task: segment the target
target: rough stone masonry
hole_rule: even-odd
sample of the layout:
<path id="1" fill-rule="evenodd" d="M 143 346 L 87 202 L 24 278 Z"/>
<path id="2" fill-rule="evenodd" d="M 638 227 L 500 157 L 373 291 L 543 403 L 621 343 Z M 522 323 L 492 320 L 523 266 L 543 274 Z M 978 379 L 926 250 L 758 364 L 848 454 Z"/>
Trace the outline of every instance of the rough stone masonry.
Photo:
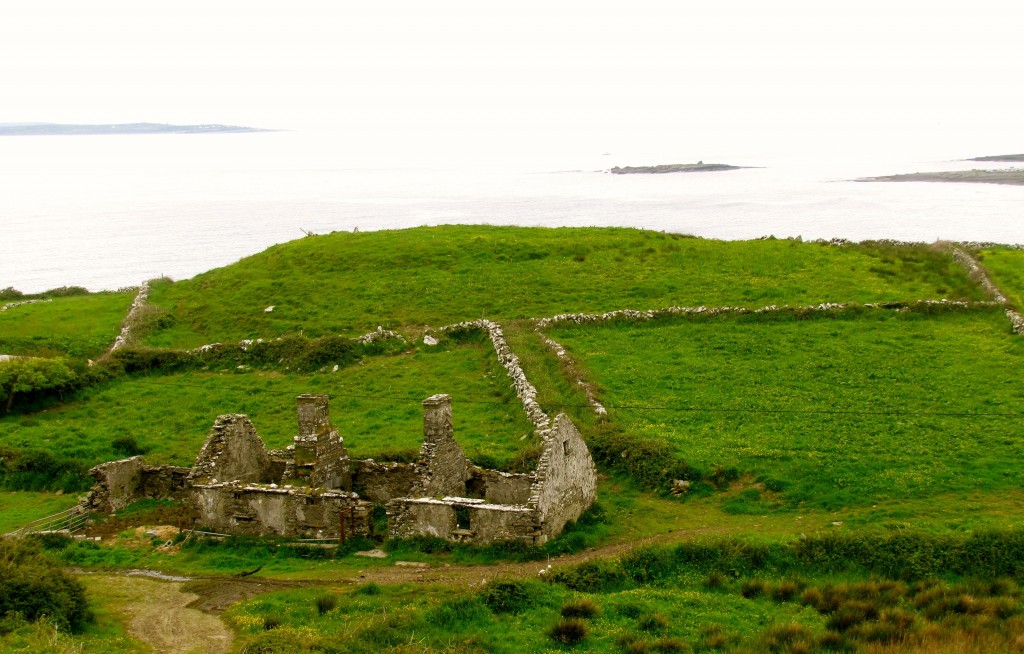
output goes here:
<path id="1" fill-rule="evenodd" d="M 342 437 L 330 421 L 328 396 L 307 394 L 298 397 L 298 431 L 289 448 L 269 452 L 248 417 L 234 413 L 217 418 L 192 468 L 146 466 L 141 456 L 100 465 L 91 471 L 98 482 L 87 499 L 92 508 L 114 512 L 143 497 L 166 497 L 185 500 L 195 529 L 225 534 L 317 539 L 343 539 L 356 535 L 373 535 L 373 510 L 384 504 L 388 520 L 387 537 L 400 538 L 422 535 L 475 543 L 514 540 L 540 544 L 560 534 L 567 523 L 576 519 L 596 500 L 596 470 L 588 449 L 575 426 L 564 413 L 556 416 L 550 429 L 538 430 L 544 446 L 536 471 L 518 475 L 477 467 L 467 458 L 454 437 L 451 397 L 441 394 L 424 399 L 424 440 L 416 463 L 407 464 L 350 459 Z"/>

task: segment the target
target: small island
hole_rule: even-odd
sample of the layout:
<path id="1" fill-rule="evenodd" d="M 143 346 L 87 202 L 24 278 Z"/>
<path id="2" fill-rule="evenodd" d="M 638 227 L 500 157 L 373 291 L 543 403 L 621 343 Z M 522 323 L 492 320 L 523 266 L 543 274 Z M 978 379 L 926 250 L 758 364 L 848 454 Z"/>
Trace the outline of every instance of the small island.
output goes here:
<path id="1" fill-rule="evenodd" d="M 40 136 L 85 135 L 159 134 L 244 133 L 274 131 L 264 129 L 241 126 L 214 124 L 180 125 L 153 123 L 107 124 L 65 124 L 43 123 L 0 123 L 0 136 Z"/>
<path id="2" fill-rule="evenodd" d="M 1005 170 L 974 170 L 931 172 L 923 172 L 885 176 L 861 178 L 854 180 L 860 182 L 934 182 L 1002 184 L 1013 185 L 1024 185 L 1024 169 L 1007 169 Z"/>
<path id="3" fill-rule="evenodd" d="M 614 167 L 609 170 L 614 174 L 655 174 L 688 172 L 708 172 L 715 171 L 736 170 L 743 167 L 724 164 L 707 164 L 699 162 L 695 164 L 666 164 L 650 166 L 636 166 Z"/>
<path id="4" fill-rule="evenodd" d="M 986 162 L 1024 162 L 1024 154 L 1009 154 L 1005 155 L 998 155 L 977 157 L 969 159 L 967 161 Z"/>

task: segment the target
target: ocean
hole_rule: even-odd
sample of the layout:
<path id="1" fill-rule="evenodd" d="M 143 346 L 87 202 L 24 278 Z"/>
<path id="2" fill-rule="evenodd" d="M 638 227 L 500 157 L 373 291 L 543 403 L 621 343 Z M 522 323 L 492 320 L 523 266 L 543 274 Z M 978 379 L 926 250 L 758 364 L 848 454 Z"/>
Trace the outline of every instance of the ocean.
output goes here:
<path id="1" fill-rule="evenodd" d="M 578 147 L 541 152 L 514 148 L 423 151 L 394 157 L 316 134 L 269 132 L 240 134 L 13 137 L 0 138 L 0 286 L 33 293 L 64 285 L 82 285 L 92 290 L 115 289 L 160 276 L 183 279 L 309 233 L 389 229 L 452 223 L 537 226 L 627 226 L 723 239 L 747 239 L 770 235 L 808 239 L 891 239 L 929 242 L 943 240 L 1024 243 L 1024 187 L 972 184 L 853 182 L 858 177 L 925 171 L 1009 167 L 1013 165 L 966 162 L 963 158 L 1004 152 L 944 149 L 933 143 L 926 148 L 878 150 L 804 147 L 802 152 L 747 146 L 631 150 Z M 605 171 L 614 166 L 694 162 L 699 159 L 748 167 L 724 172 L 654 175 L 612 175 Z"/>

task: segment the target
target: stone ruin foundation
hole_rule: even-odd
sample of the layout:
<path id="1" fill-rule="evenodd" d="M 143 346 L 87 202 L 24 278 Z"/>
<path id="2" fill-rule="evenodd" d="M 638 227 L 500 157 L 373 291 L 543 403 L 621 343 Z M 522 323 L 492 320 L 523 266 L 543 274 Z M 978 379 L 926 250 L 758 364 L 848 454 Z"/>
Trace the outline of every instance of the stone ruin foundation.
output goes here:
<path id="1" fill-rule="evenodd" d="M 539 545 L 558 535 L 568 522 L 576 520 L 596 499 L 596 470 L 589 451 L 575 426 L 564 413 L 557 416 L 549 429 L 539 431 L 544 447 L 536 470 L 528 474 L 513 474 L 473 466 L 454 438 L 450 396 L 438 394 L 424 400 L 424 439 L 417 462 L 409 464 L 350 459 L 339 431 L 330 423 L 328 396 L 304 395 L 298 397 L 298 432 L 288 449 L 269 451 L 246 415 L 236 414 L 218 416 L 192 468 L 146 466 L 141 456 L 102 464 L 89 471 L 98 482 L 86 499 L 92 509 L 114 512 L 141 498 L 168 498 L 185 501 L 194 529 L 224 534 L 331 540 L 373 535 L 373 510 L 376 505 L 386 506 L 388 537 L 434 536 L 448 540 L 481 543 L 512 539 Z"/>

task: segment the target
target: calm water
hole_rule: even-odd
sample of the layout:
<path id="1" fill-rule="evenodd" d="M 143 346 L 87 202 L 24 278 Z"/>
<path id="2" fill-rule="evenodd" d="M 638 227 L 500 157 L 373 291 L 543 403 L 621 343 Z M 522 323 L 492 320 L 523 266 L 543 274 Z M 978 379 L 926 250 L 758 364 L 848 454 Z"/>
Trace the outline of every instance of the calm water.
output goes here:
<path id="1" fill-rule="evenodd" d="M 1002 166 L 951 161 L 958 157 L 1000 153 L 983 151 L 819 154 L 812 149 L 799 155 L 724 149 L 708 153 L 666 152 L 500 153 L 481 156 L 428 152 L 396 162 L 347 151 L 345 145 L 320 137 L 281 132 L 233 135 L 165 135 L 122 137 L 32 137 L 0 139 L 0 225 L 0 284 L 31 293 L 71 283 L 95 290 L 127 286 L 163 274 L 180 280 L 310 232 L 369 230 L 453 223 L 475 223 L 550 226 L 632 226 L 727 239 L 745 239 L 767 235 L 824 238 L 1024 242 L 1024 187 L 927 183 L 871 184 L 846 181 L 857 177 L 920 171 Z M 601 172 L 613 166 L 684 162 L 696 159 L 759 167 L 720 173 L 618 176 Z"/>

